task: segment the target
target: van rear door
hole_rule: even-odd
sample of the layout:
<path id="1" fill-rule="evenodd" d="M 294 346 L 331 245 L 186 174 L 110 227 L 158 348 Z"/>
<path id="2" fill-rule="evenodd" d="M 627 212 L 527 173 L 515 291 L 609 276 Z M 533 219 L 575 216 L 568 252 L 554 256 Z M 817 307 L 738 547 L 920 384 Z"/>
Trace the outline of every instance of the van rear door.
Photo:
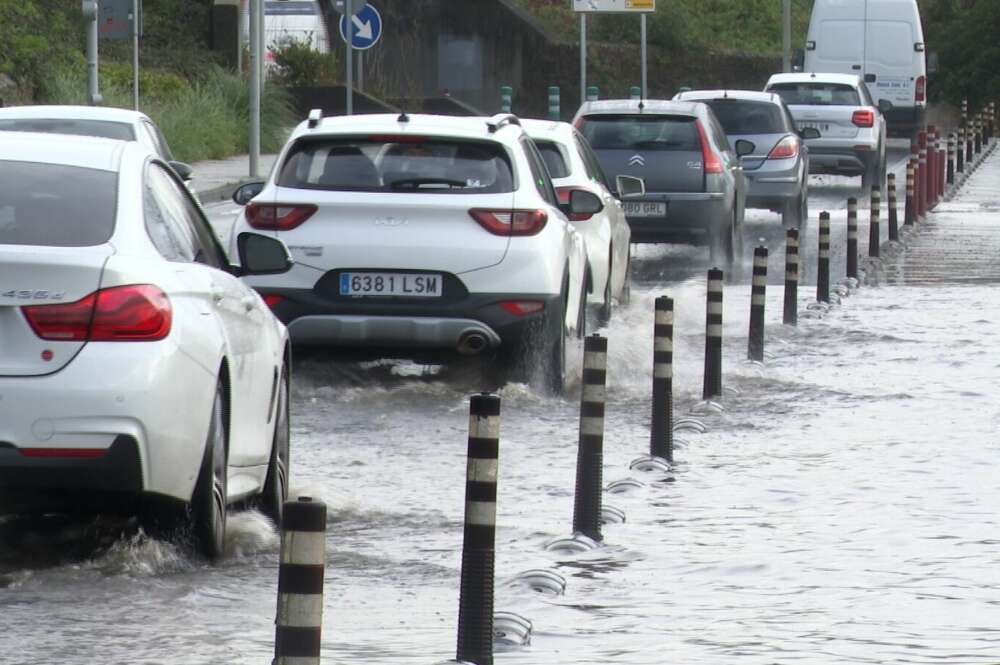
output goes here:
<path id="1" fill-rule="evenodd" d="M 882 0 L 870 0 L 867 4 L 867 15 L 865 41 L 866 58 L 864 72 L 867 84 L 876 102 L 884 98 L 897 107 L 913 107 L 916 102 L 917 80 L 925 75 L 922 29 L 916 2 L 886 2 Z"/>

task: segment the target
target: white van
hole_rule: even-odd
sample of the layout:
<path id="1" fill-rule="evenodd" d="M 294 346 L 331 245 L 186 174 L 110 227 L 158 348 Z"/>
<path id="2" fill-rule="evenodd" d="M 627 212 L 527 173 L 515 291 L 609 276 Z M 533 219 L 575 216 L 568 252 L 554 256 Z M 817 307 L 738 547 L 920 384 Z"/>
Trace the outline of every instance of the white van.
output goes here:
<path id="1" fill-rule="evenodd" d="M 863 77 L 876 102 L 887 99 L 894 107 L 885 114 L 891 134 L 909 136 L 924 123 L 927 94 L 925 47 L 917 0 L 815 0 L 806 44 L 803 67 L 804 72 L 856 74 Z"/>

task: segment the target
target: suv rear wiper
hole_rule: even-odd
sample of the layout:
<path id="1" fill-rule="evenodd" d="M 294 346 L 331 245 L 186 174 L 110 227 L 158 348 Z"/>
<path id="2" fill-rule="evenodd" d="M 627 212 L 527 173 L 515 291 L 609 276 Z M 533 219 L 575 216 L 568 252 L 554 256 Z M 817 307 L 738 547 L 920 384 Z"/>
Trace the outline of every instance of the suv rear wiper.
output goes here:
<path id="1" fill-rule="evenodd" d="M 423 177 L 421 178 L 408 178 L 393 181 L 390 186 L 393 189 L 406 189 L 411 188 L 416 189 L 426 185 L 444 185 L 453 188 L 467 188 L 467 182 L 453 179 L 429 177 Z"/>

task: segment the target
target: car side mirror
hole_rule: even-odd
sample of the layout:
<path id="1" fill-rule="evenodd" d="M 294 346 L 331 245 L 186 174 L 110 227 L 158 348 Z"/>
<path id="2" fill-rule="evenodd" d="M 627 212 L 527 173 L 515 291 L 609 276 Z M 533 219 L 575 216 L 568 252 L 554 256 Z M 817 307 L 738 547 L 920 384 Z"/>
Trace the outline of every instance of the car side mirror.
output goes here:
<path id="1" fill-rule="evenodd" d="M 735 149 L 737 157 L 743 158 L 741 157 L 751 154 L 756 150 L 756 146 L 753 142 L 743 139 L 738 139 L 735 144 Z"/>
<path id="2" fill-rule="evenodd" d="M 170 161 L 169 165 L 178 175 L 183 181 L 190 181 L 193 177 L 193 168 L 189 165 L 183 162 L 175 161 Z"/>
<path id="3" fill-rule="evenodd" d="M 635 198 L 644 196 L 646 192 L 645 183 L 644 179 L 632 176 L 624 175 L 618 175 L 616 178 L 616 186 L 619 199 Z"/>
<path id="4" fill-rule="evenodd" d="M 600 212 L 604 209 L 603 201 L 596 195 L 589 191 L 582 189 L 571 189 L 568 203 L 562 208 L 567 215 L 580 215 L 589 217 Z"/>
<path id="5" fill-rule="evenodd" d="M 243 206 L 247 205 L 250 201 L 260 193 L 265 186 L 265 182 L 261 181 L 254 181 L 239 186 L 234 192 L 231 199 L 237 204 Z"/>
<path id="6" fill-rule="evenodd" d="M 812 139 L 816 139 L 821 138 L 821 134 L 817 128 L 813 127 L 806 127 L 799 130 L 798 133 L 801 138 L 807 140 Z"/>
<path id="7" fill-rule="evenodd" d="M 886 99 L 880 99 L 878 102 L 878 108 L 881 113 L 885 114 L 892 110 L 893 106 L 892 102 Z"/>
<path id="8" fill-rule="evenodd" d="M 237 248 L 241 266 L 239 272 L 240 276 L 282 274 L 289 271 L 294 266 L 294 261 L 284 243 L 277 238 L 249 232 L 243 232 L 237 238 Z"/>

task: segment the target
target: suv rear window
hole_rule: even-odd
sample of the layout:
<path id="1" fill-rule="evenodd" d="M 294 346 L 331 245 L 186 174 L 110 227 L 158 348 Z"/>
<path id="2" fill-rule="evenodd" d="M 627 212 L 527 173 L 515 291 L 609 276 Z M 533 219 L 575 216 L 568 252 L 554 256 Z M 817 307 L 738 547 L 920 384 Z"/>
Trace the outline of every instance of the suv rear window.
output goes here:
<path id="1" fill-rule="evenodd" d="M 538 149 L 541 154 L 548 169 L 551 178 L 556 179 L 568 177 L 570 174 L 570 170 L 560 149 L 554 142 L 536 140 L 535 142 Z"/>
<path id="2" fill-rule="evenodd" d="M 771 103 L 732 99 L 714 99 L 704 102 L 712 109 L 727 135 L 778 134 L 788 132 L 781 107 Z"/>
<path id="3" fill-rule="evenodd" d="M 694 117 L 669 115 L 602 114 L 589 116 L 583 119 L 581 131 L 588 140 L 594 150 L 618 149 L 631 150 L 701 151 L 700 141 Z"/>
<path id="4" fill-rule="evenodd" d="M 63 247 L 81 247 L 99 245 L 109 241 L 114 229 L 117 200 L 117 173 L 86 168 L 18 161 L 0 161 L 0 180 L 4 185 L 0 190 L 0 244 Z"/>
<path id="5" fill-rule="evenodd" d="M 508 193 L 513 191 L 512 169 L 505 151 L 499 143 L 413 136 L 371 136 L 362 138 L 312 139 L 300 140 L 291 150 L 281 169 L 277 184 L 283 187 L 338 191 L 414 193 Z"/>
<path id="6" fill-rule="evenodd" d="M 9 118 L 0 120 L 0 131 L 15 131 L 99 137 L 104 138 L 127 141 L 133 141 L 137 138 L 130 124 L 110 121 L 71 119 L 63 119 Z"/>
<path id="7" fill-rule="evenodd" d="M 783 83 L 775 84 L 768 88 L 768 92 L 773 92 L 779 94 L 787 105 L 832 105 L 855 106 L 861 105 L 860 96 L 856 89 L 852 86 L 845 84 L 814 82 L 802 82 L 798 83 Z"/>

